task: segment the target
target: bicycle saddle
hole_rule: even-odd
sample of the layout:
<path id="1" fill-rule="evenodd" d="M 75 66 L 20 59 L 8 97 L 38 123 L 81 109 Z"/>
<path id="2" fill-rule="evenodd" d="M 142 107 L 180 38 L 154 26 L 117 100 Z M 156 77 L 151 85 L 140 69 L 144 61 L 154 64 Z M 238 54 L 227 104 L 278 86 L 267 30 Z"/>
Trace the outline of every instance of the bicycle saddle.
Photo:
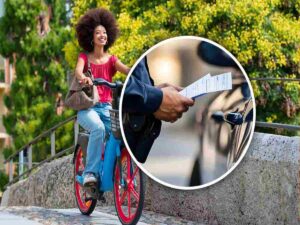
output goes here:
<path id="1" fill-rule="evenodd" d="M 201 41 L 198 46 L 197 51 L 197 55 L 205 62 L 212 65 L 224 67 L 233 67 L 238 68 L 238 66 L 235 62 L 226 52 L 212 44 L 205 41 Z"/>

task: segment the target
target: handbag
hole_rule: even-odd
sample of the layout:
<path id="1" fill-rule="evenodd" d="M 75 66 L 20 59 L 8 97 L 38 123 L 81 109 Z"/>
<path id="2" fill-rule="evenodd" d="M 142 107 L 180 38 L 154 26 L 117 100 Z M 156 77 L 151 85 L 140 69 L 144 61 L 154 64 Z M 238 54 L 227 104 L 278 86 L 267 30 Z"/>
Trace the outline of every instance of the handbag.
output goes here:
<path id="1" fill-rule="evenodd" d="M 75 75 L 73 75 L 73 79 L 70 86 L 67 94 L 65 100 L 65 104 L 66 106 L 75 110 L 81 110 L 89 108 L 93 106 L 98 102 L 99 102 L 99 96 L 98 91 L 96 86 L 94 85 L 81 84 Z M 88 68 L 87 72 L 84 72 L 85 76 L 90 77 L 93 81 L 94 79 L 90 66 L 90 63 L 88 58 L 87 57 L 88 64 Z"/>

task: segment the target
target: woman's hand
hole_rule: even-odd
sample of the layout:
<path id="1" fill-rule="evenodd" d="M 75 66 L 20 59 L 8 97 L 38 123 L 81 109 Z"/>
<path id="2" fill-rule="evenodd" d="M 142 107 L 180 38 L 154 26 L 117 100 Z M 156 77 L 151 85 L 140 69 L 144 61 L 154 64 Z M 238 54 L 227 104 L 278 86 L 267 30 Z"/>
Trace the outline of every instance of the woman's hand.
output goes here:
<path id="1" fill-rule="evenodd" d="M 83 58 L 81 57 L 79 57 L 77 63 L 75 71 L 75 75 L 77 78 L 80 84 L 94 85 L 93 84 L 93 83 L 91 79 L 92 78 L 86 77 L 83 73 L 84 65 L 85 63 Z"/>
<path id="2" fill-rule="evenodd" d="M 79 84 L 80 83 L 82 84 L 93 85 L 93 83 L 90 77 L 88 77 L 84 76 L 83 78 L 79 80 Z"/>

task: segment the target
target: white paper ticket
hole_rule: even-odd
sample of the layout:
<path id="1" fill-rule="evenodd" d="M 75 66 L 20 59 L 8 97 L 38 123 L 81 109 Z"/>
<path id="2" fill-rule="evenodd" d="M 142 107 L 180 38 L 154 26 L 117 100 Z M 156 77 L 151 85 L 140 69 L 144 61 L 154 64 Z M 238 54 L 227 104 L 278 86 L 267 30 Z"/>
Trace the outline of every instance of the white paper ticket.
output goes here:
<path id="1" fill-rule="evenodd" d="M 188 86 L 181 91 L 180 92 L 181 95 L 194 99 L 208 93 L 220 91 L 231 90 L 232 88 L 232 77 L 230 72 L 218 75 L 212 76 L 209 74 L 201 78 Z"/>

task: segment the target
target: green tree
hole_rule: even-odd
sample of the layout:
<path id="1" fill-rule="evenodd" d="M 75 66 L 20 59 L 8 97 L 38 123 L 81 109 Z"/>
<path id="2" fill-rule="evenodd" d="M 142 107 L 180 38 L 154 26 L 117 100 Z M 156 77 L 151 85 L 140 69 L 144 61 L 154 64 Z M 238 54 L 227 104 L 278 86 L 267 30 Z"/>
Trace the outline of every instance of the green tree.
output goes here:
<path id="1" fill-rule="evenodd" d="M 8 182 L 8 177 L 4 172 L 0 170 L 0 192 L 3 192 L 4 191 L 4 187 Z"/>
<path id="2" fill-rule="evenodd" d="M 162 40 L 179 35 L 193 35 L 208 38 L 222 45 L 236 56 L 250 77 L 300 78 L 300 18 L 300 2 L 296 0 L 231 0 L 216 0 L 212 1 L 202 0 L 162 0 L 150 1 L 128 0 L 121 1 L 117 0 L 91 0 L 87 1 L 77 0 L 74 4 L 71 24 L 75 25 L 79 18 L 87 9 L 95 7 L 105 7 L 111 10 L 117 18 L 121 31 L 121 35 L 114 46 L 110 51 L 120 57 L 122 61 L 130 65 L 148 48 Z M 296 82 L 285 83 L 279 82 L 257 82 L 252 82 L 257 105 L 257 120 L 262 121 L 300 124 L 300 85 Z M 72 41 L 68 42 L 64 48 L 67 61 L 71 67 L 75 66 L 77 54 L 80 50 L 74 36 L 74 28 L 72 28 Z"/>
<path id="3" fill-rule="evenodd" d="M 65 1 L 57 0 L 49 0 L 45 1 L 37 0 L 21 1 L 23 0 L 5 0 L 5 14 L 0 20 L 0 54 L 9 58 L 12 62 L 15 58 L 16 78 L 12 84 L 9 95 L 5 97 L 5 104 L 9 111 L 8 115 L 4 119 L 4 124 L 7 131 L 13 138 L 14 146 L 6 149 L 4 152 L 6 157 L 41 133 L 68 117 L 72 115 L 73 111 L 65 110 L 61 116 L 56 114 L 56 99 L 59 94 L 65 95 L 67 88 L 67 81 L 66 76 L 68 68 L 61 49 L 70 38 L 69 20 Z M 71 123 L 56 133 L 56 149 L 61 149 L 66 146 L 70 146 L 73 139 L 73 131 Z M 33 160 L 38 161 L 47 157 L 50 153 L 50 142 L 48 138 L 34 147 Z"/>

